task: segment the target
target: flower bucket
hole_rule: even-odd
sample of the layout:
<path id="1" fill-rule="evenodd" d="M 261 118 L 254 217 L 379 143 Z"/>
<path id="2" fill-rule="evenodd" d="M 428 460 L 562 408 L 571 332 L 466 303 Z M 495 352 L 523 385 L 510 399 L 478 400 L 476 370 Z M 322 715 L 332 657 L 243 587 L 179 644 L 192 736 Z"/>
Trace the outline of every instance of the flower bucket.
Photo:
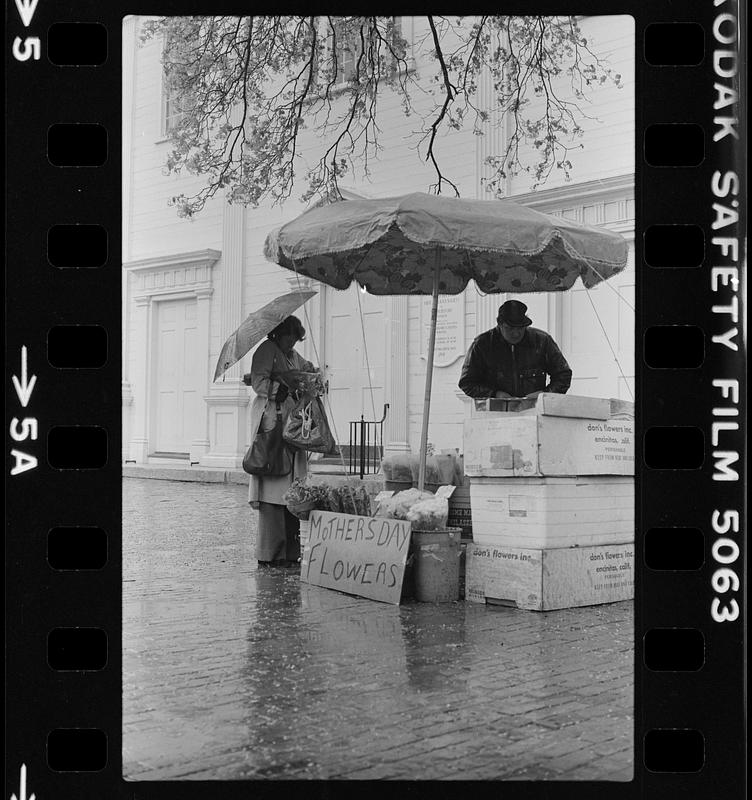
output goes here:
<path id="1" fill-rule="evenodd" d="M 307 520 L 301 520 L 299 527 L 299 539 L 301 551 L 301 554 L 310 537 L 310 522 Z"/>
<path id="2" fill-rule="evenodd" d="M 460 582 L 461 528 L 449 528 L 438 531 L 412 531 L 411 548 L 415 553 L 414 584 L 415 597 L 417 601 L 438 603 L 455 601 L 459 599 Z"/>
<path id="3" fill-rule="evenodd" d="M 294 502 L 287 502 L 287 507 L 288 511 L 300 520 L 308 520 L 311 511 L 316 509 L 317 503 L 315 500 L 306 500 L 308 501 Z"/>

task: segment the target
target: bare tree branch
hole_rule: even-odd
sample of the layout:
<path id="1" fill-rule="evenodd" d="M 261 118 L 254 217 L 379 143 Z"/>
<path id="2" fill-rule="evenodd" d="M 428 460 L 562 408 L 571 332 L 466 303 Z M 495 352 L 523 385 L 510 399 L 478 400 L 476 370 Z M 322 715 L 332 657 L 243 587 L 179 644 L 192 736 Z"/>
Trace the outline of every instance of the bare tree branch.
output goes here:
<path id="1" fill-rule="evenodd" d="M 205 17 L 166 17 L 143 25 L 142 40 L 163 37 L 163 64 L 173 104 L 178 101 L 180 113 L 171 115 L 171 148 L 165 167 L 168 173 L 186 172 L 202 178 L 196 193 L 171 198 L 181 215 L 192 216 L 220 191 L 231 201 L 255 206 L 263 202 L 282 203 L 291 197 L 302 176 L 306 186 L 301 199 L 338 195 L 338 183 L 348 171 L 368 176 L 382 149 L 382 101 L 398 99 L 404 114 L 417 119 L 412 144 L 437 178 L 427 189 L 440 193 L 447 187 L 459 196 L 458 180 L 442 167 L 441 151 L 446 135 L 470 125 L 475 135 L 484 135 L 503 125 L 502 147 L 487 158 L 486 188 L 503 195 L 507 178 L 524 171 L 539 185 L 557 169 L 568 178 L 572 169 L 569 153 L 578 147 L 591 90 L 607 82 L 619 87 L 620 79 L 582 35 L 575 17 L 515 17 L 503 16 L 414 18 L 416 30 L 412 44 L 405 40 L 396 19 L 391 17 L 213 16 Z"/>
<path id="2" fill-rule="evenodd" d="M 442 183 L 446 182 L 454 189 L 456 196 L 460 195 L 458 188 L 454 183 L 443 175 L 436 159 L 434 151 L 434 145 L 437 133 L 456 95 L 456 88 L 451 82 L 433 17 L 429 15 L 428 22 L 432 33 L 435 51 L 435 56 L 440 65 L 445 91 L 445 98 L 438 116 L 431 122 L 427 151 L 426 160 L 430 159 L 437 174 L 437 182 L 434 186 L 437 194 L 441 194 Z"/>

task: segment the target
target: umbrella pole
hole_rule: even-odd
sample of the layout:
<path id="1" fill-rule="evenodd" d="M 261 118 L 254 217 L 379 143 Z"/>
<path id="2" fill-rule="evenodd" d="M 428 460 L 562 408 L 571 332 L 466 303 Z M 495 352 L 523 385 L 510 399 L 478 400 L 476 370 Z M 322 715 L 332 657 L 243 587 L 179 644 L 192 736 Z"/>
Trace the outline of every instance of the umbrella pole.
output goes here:
<path id="1" fill-rule="evenodd" d="M 437 249 L 436 255 L 430 326 L 427 359 L 425 388 L 421 438 L 418 489 L 423 492 L 425 483 L 426 463 L 426 453 L 428 442 L 428 429 L 431 393 L 437 318 L 439 292 L 440 250 Z"/>

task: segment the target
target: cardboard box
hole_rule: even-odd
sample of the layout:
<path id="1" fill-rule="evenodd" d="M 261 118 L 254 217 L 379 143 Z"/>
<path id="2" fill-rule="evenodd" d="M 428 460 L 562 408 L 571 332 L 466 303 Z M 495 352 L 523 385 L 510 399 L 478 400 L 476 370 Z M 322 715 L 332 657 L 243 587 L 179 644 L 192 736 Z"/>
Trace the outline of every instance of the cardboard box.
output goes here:
<path id="1" fill-rule="evenodd" d="M 481 603 L 496 602 L 524 609 L 543 611 L 607 603 L 632 599 L 634 595 L 634 547 L 632 543 L 591 547 L 533 549 L 498 547 L 470 544 L 467 549 L 465 596 L 468 601 Z"/>
<path id="2" fill-rule="evenodd" d="M 634 475 L 634 421 L 630 419 L 593 419 L 535 414 L 490 413 L 464 421 L 464 473 L 471 477 L 508 477 L 610 475 Z"/>
<path id="3" fill-rule="evenodd" d="M 481 417 L 490 412 L 520 412 L 528 410 L 534 410 L 537 405 L 537 399 L 509 398 L 475 398 L 471 407 L 471 418 Z"/>
<path id="4" fill-rule="evenodd" d="M 630 477 L 610 476 L 592 476 L 585 478 L 474 478 L 470 485 L 473 541 L 480 544 L 539 548 L 585 546 L 630 542 L 634 540 L 634 479 Z"/>
<path id="5" fill-rule="evenodd" d="M 616 413 L 627 413 L 634 417 L 634 403 L 622 400 L 579 396 L 554 393 L 542 393 L 533 399 L 519 398 L 502 399 L 498 398 L 476 399 L 471 408 L 471 418 L 479 418 L 490 412 L 513 412 L 526 415 L 542 415 L 604 420 L 608 419 Z"/>

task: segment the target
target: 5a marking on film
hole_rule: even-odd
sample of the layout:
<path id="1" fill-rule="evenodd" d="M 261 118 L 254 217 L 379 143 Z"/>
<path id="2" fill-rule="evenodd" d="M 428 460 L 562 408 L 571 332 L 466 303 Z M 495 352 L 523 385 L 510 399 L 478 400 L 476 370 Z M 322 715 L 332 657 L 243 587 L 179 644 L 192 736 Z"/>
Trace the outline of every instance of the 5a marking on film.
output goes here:
<path id="1" fill-rule="evenodd" d="M 30 401 L 36 382 L 36 375 L 28 376 L 27 361 L 27 347 L 22 345 L 20 356 L 21 360 L 20 379 L 14 374 L 12 380 L 17 396 L 22 408 L 26 408 Z M 26 416 L 21 420 L 17 417 L 12 417 L 8 431 L 14 442 L 36 441 L 38 437 L 38 421 L 36 417 Z M 16 460 L 10 471 L 11 477 L 21 474 L 37 467 L 38 461 L 37 457 L 15 448 L 10 451 L 11 456 Z"/>

